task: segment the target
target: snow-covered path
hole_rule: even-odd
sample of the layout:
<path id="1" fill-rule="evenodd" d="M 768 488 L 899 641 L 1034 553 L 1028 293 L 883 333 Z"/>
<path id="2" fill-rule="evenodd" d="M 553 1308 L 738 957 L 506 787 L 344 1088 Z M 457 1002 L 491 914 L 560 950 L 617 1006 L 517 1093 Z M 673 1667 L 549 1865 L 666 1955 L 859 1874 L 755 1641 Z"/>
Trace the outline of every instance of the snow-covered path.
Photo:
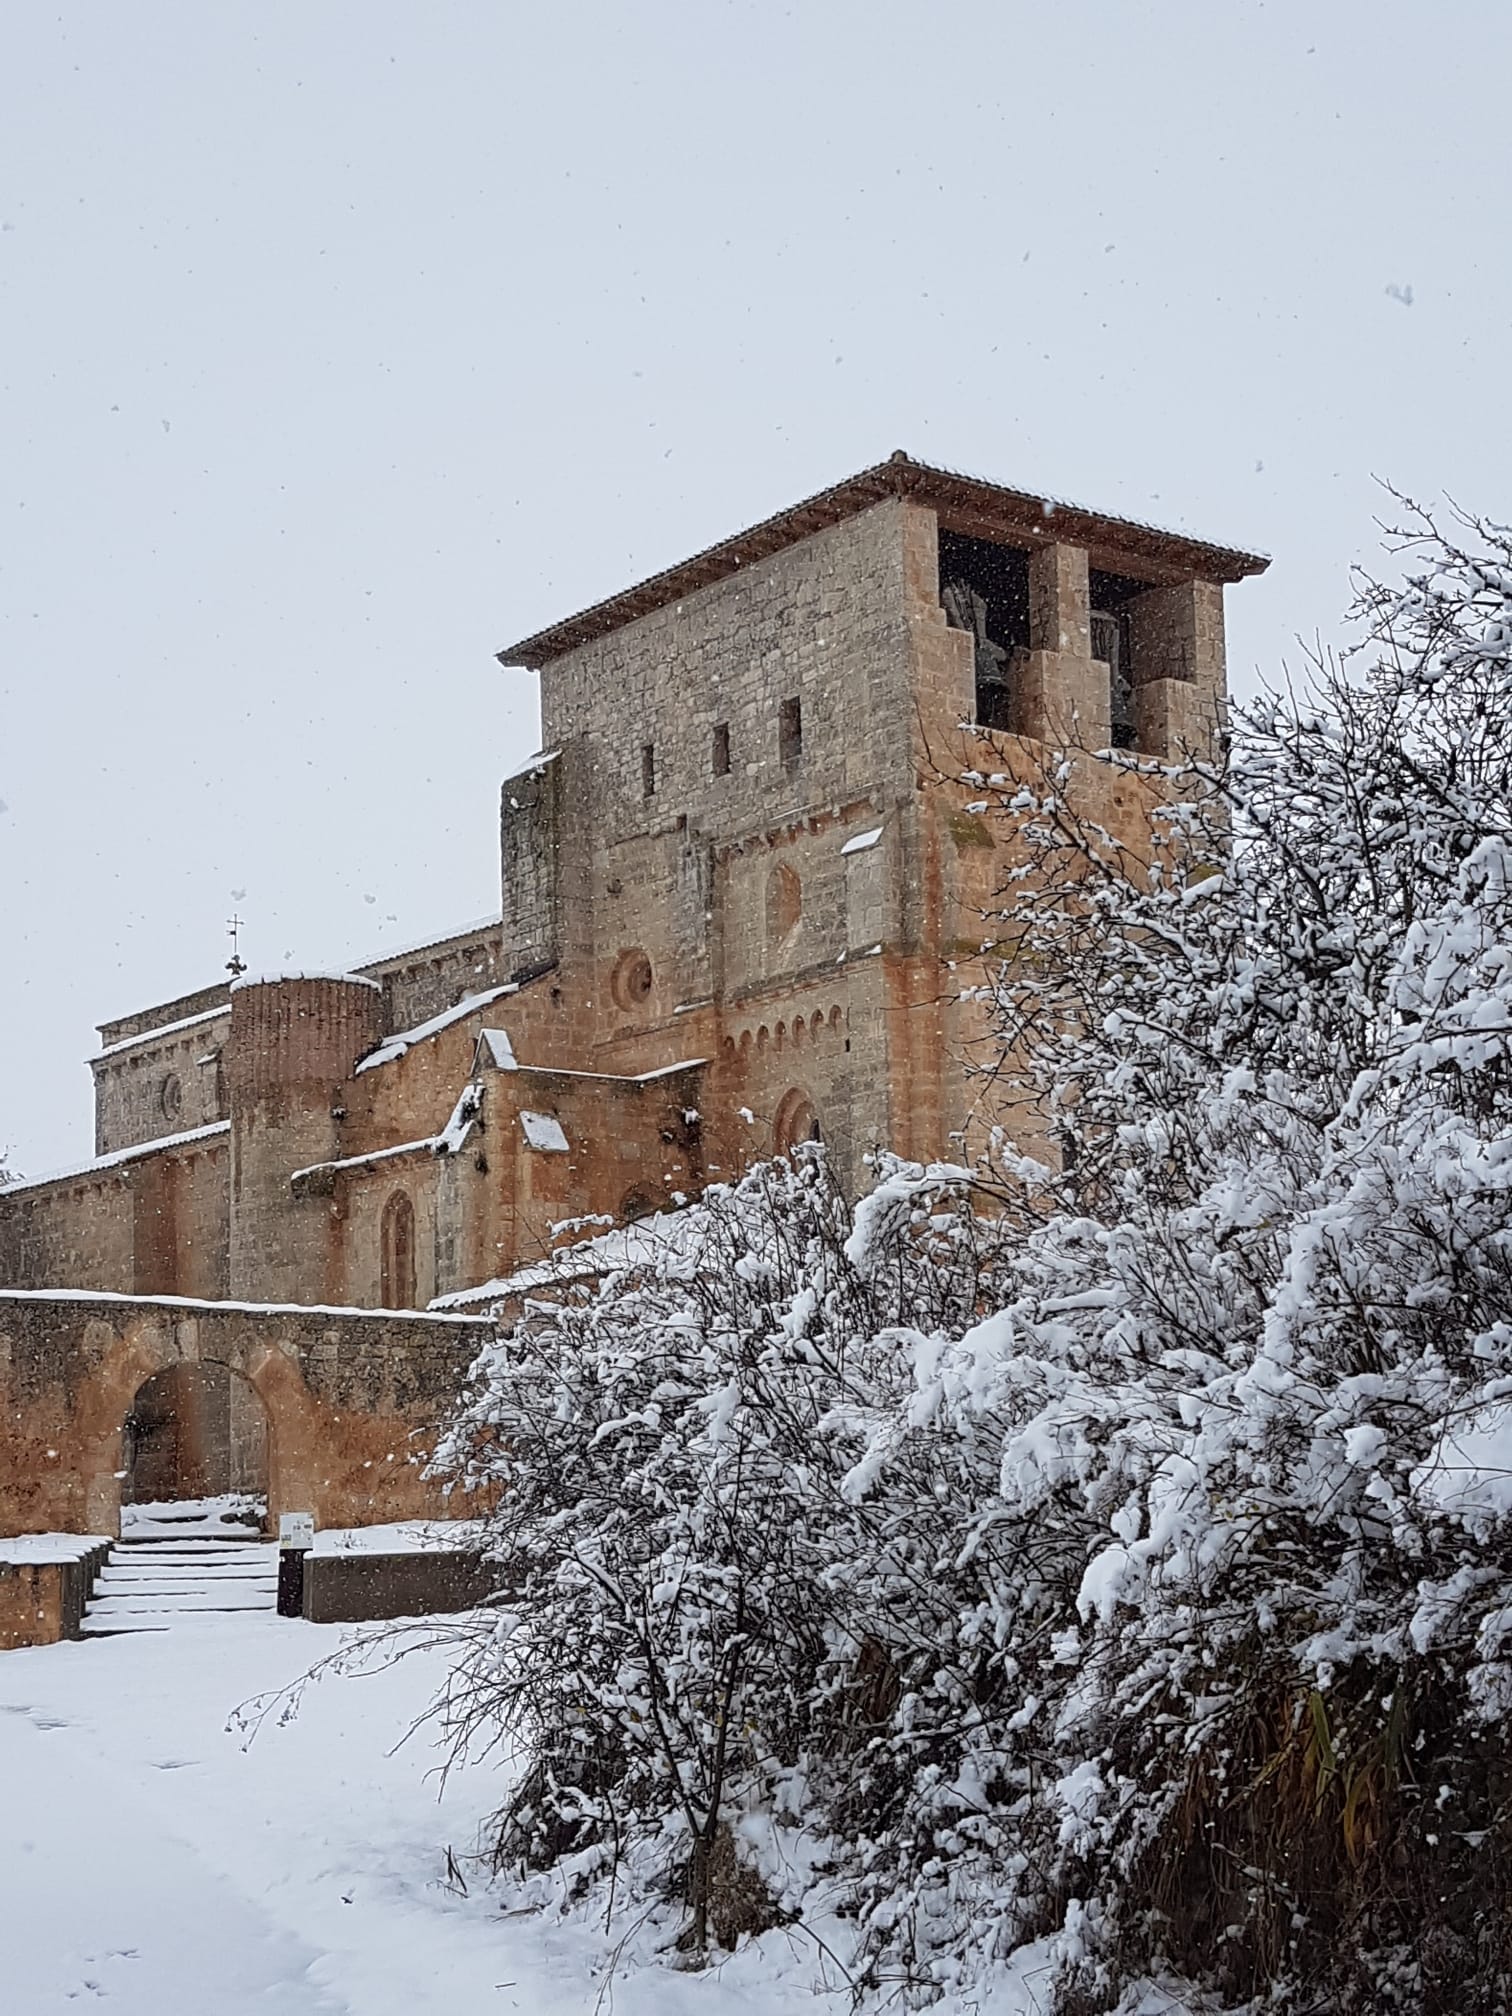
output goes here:
<path id="1" fill-rule="evenodd" d="M 396 1748 L 443 1675 L 439 1653 L 422 1649 L 388 1670 L 321 1680 L 288 1722 L 270 1715 L 253 1741 L 227 1721 L 248 1698 L 287 1686 L 349 1634 L 261 1612 L 0 1655 L 0 1998 L 7 2016 L 45 2016 L 100 2004 L 120 2016 L 442 2016 L 498 2010 L 560 2016 L 838 2016 L 850 2006 L 842 1982 L 815 1996 L 816 1949 L 781 1934 L 705 1973 L 685 1975 L 624 1956 L 608 1980 L 610 1957 L 626 1927 L 505 1916 L 481 1883 L 465 1898 L 444 1886 L 446 1847 L 464 1859 L 503 1788 L 497 1773 L 479 1767 L 457 1774 L 439 1794 L 436 1753 L 422 1734 Z M 1002 1996 L 976 2006 L 1010 2016 L 1038 2007 L 1005 1981 Z"/>

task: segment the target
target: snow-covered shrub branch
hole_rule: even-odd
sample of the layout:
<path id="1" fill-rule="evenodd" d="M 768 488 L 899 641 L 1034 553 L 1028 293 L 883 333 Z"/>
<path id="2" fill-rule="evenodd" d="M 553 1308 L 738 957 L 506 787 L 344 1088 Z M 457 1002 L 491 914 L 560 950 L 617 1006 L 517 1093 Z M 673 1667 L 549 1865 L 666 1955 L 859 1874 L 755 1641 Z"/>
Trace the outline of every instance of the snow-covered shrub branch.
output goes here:
<path id="1" fill-rule="evenodd" d="M 804 1152 L 640 1229 L 630 1259 L 586 1293 L 565 1274 L 560 1296 L 536 1302 L 479 1365 L 479 1390 L 439 1460 L 463 1478 L 498 1490 L 493 1542 L 514 1573 L 509 1613 L 473 1627 L 453 1704 L 460 1735 L 510 1728 L 524 1736 L 528 1764 L 503 1820 L 500 1858 L 586 1880 L 630 1856 L 638 1882 L 686 1884 L 695 1946 L 729 1914 L 728 1886 L 713 1881 L 738 1821 L 793 1827 L 810 1820 L 835 1750 L 863 1751 L 869 1727 L 887 1728 L 905 1667 L 967 1699 L 978 1651 L 952 1654 L 957 1602 L 937 1581 L 940 1530 L 953 1524 L 962 1448 L 916 1437 L 903 1506 L 877 1501 L 871 1483 L 900 1465 L 914 1356 L 970 1325 L 992 1283 L 1002 1234 L 972 1210 L 966 1171 L 897 1171 L 853 1220 L 817 1152 Z M 876 1817 L 850 1756 L 824 1798 L 850 1800 L 860 1827 Z M 802 1888 L 756 1905 L 748 1882 L 745 1907 L 767 1921 L 802 1904 Z"/>
<path id="2" fill-rule="evenodd" d="M 1065 2008 L 1110 2009 L 1145 1976 L 1201 1985 L 1234 2006 L 1342 2010 L 1495 2008 L 1512 1992 L 1512 1779 L 1498 1741 L 1512 1682 L 1512 538 L 1471 525 L 1461 547 L 1421 527 L 1406 589 L 1365 591 L 1362 650 L 1294 695 L 1237 710 L 1226 764 L 1170 771 L 1147 848 L 1087 826 L 1067 770 L 1003 792 L 997 808 L 1017 866 L 989 936 L 1011 949 L 988 988 L 1002 1068 L 1037 1098 L 1048 1155 L 985 1173 L 888 1167 L 852 1214 L 815 1160 L 765 1169 L 663 1222 L 632 1265 L 534 1306 L 486 1358 L 444 1460 L 501 1495 L 494 1542 L 516 1570 L 509 1615 L 470 1626 L 453 1703 L 461 1733 L 510 1730 L 527 1766 L 503 1823 L 501 1859 L 587 1885 L 686 1886 L 701 1937 L 838 1902 L 854 1914 L 869 1976 L 927 1991 L 972 1979 L 1021 1942 L 1044 1935 Z"/>

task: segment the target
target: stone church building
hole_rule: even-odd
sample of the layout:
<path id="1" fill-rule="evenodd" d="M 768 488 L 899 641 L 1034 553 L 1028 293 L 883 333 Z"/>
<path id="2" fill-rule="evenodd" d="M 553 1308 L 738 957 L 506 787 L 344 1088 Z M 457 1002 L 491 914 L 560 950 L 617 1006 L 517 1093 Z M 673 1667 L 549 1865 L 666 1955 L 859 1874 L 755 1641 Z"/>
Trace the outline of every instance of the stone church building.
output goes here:
<path id="1" fill-rule="evenodd" d="M 243 976 L 105 1023 L 95 1057 L 96 1157 L 84 1166 L 0 1191 L 0 1285 L 411 1311 L 477 1291 L 549 1249 L 565 1219 L 638 1217 L 802 1139 L 821 1135 L 848 1186 L 879 1144 L 921 1158 L 973 1152 L 1001 1095 L 970 1070 L 972 1019 L 958 967 L 977 953 L 1006 858 L 962 771 L 1011 768 L 1044 747 L 1075 749 L 1081 802 L 1113 828 L 1143 825 L 1156 788 L 1107 751 L 1169 755 L 1208 744 L 1223 720 L 1223 587 L 1263 568 L 1263 559 L 937 470 L 899 454 L 643 583 L 499 652 L 503 665 L 540 671 L 542 752 L 502 784 L 499 916 L 351 972 Z"/>

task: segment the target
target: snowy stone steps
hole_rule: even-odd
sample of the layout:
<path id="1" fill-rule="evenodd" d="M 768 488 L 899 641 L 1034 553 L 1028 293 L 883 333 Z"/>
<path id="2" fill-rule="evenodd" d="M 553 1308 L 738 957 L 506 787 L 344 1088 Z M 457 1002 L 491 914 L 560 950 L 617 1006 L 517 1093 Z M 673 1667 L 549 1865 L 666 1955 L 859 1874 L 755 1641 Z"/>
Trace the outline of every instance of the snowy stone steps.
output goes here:
<path id="1" fill-rule="evenodd" d="M 231 1559 L 252 1558 L 260 1554 L 277 1552 L 277 1544 L 254 1539 L 242 1541 L 148 1540 L 138 1538 L 116 1542 L 116 1550 L 124 1556 L 132 1558 L 203 1558 L 210 1554 Z"/>
<path id="2" fill-rule="evenodd" d="M 121 1540 L 124 1545 L 199 1544 L 237 1545 L 262 1543 L 264 1535 L 257 1527 L 168 1525 L 156 1527 L 134 1523 L 129 1527 L 122 1527 Z"/>
<path id="3" fill-rule="evenodd" d="M 265 1603 L 279 1591 L 275 1578 L 265 1583 L 132 1583 L 123 1589 L 102 1589 L 95 1598 L 95 1609 L 137 1603 L 180 1603 L 192 1597 L 201 1603 Z"/>
<path id="4" fill-rule="evenodd" d="M 145 1573 L 103 1573 L 96 1581 L 94 1595 L 124 1594 L 148 1588 L 178 1589 L 191 1586 L 205 1589 L 273 1586 L 277 1579 L 276 1569 L 251 1574 L 209 1573 L 202 1570 L 178 1574 L 162 1570 Z"/>
<path id="5" fill-rule="evenodd" d="M 166 1615 L 184 1612 L 225 1612 L 273 1608 L 274 1588 L 244 1587 L 236 1590 L 216 1591 L 190 1589 L 165 1591 L 103 1598 L 89 1606 L 86 1621 L 137 1615 Z"/>
<path id="6" fill-rule="evenodd" d="M 191 1570 L 196 1580 L 210 1582 L 233 1581 L 251 1579 L 276 1579 L 276 1563 L 246 1565 L 226 1563 L 167 1563 L 119 1564 L 108 1561 L 97 1576 L 96 1589 L 124 1587 L 148 1581 L 179 1580 L 185 1570 Z"/>
<path id="7" fill-rule="evenodd" d="M 127 1545 L 117 1544 L 112 1551 L 112 1561 L 133 1562 L 165 1562 L 182 1563 L 211 1561 L 235 1565 L 264 1558 L 275 1559 L 277 1547 L 253 1546 L 191 1548 L 185 1547 L 158 1547 L 142 1543 Z"/>
<path id="8" fill-rule="evenodd" d="M 82 1636 L 106 1636 L 135 1631 L 213 1628 L 220 1617 L 276 1612 L 278 1547 L 265 1541 L 254 1525 L 229 1522 L 219 1516 L 197 1516 L 191 1507 L 176 1507 L 171 1515 L 149 1516 L 137 1507 L 123 1521 L 124 1532 L 99 1571 L 81 1626 Z"/>

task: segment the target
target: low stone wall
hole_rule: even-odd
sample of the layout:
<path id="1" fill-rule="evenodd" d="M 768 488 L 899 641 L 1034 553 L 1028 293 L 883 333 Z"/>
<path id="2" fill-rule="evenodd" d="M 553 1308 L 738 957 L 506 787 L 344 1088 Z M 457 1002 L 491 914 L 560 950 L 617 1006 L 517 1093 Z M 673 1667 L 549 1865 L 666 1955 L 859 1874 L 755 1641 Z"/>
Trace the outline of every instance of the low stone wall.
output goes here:
<path id="1" fill-rule="evenodd" d="M 103 1539 L 85 1552 L 64 1559 L 14 1562 L 0 1560 L 0 1651 L 78 1638 L 83 1613 L 96 1577 L 110 1551 L 110 1541 Z"/>
<path id="2" fill-rule="evenodd" d="M 50 1531 L 118 1534 L 123 1425 L 139 1388 L 153 1375 L 175 1364 L 221 1364 L 250 1382 L 267 1414 L 269 1517 L 286 1510 L 311 1511 L 320 1527 L 363 1525 L 445 1514 L 439 1490 L 424 1474 L 435 1436 L 492 1326 L 475 1319 L 43 1291 L 0 1292 L 0 1535 Z"/>
<path id="3" fill-rule="evenodd" d="M 368 1552 L 306 1554 L 303 1573 L 303 1616 L 313 1623 L 362 1622 L 462 1611 L 483 1603 L 501 1586 L 501 1566 L 470 1551 L 410 1551 L 384 1554 Z"/>

